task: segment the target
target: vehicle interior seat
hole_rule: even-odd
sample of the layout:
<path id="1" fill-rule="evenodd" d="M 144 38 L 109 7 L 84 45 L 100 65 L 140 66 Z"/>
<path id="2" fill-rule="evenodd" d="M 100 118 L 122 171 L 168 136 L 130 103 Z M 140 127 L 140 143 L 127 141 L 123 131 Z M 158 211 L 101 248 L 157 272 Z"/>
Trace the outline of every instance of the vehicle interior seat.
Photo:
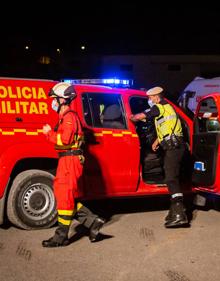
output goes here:
<path id="1" fill-rule="evenodd" d="M 103 127 L 110 128 L 122 129 L 126 127 L 125 126 L 123 120 L 122 114 L 120 108 L 117 104 L 113 104 L 111 105 L 110 105 L 104 109 L 103 116 Z"/>

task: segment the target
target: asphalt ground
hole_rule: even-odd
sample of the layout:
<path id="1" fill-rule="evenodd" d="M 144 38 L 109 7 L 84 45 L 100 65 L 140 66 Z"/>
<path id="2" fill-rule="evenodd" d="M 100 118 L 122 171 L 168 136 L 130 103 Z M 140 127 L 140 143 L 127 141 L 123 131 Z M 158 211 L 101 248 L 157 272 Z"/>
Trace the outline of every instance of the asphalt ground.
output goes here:
<path id="1" fill-rule="evenodd" d="M 91 243 L 84 229 L 77 224 L 71 227 L 72 243 L 66 247 L 48 249 L 41 246 L 41 241 L 52 236 L 56 226 L 48 229 L 29 231 L 19 229 L 7 223 L 0 228 L 0 281 L 7 281 L 51 281 L 134 281 L 201 281 L 205 280 L 214 281 L 220 280 L 220 269 L 219 265 L 220 257 L 220 212 L 210 208 L 189 208 L 188 214 L 191 220 L 189 227 L 174 229 L 166 229 L 163 224 L 169 205 L 169 201 L 166 197 L 158 198 L 149 198 L 114 200 L 108 200 L 89 202 L 88 205 L 93 211 L 107 219 L 107 224 L 102 228 L 98 243 Z"/>

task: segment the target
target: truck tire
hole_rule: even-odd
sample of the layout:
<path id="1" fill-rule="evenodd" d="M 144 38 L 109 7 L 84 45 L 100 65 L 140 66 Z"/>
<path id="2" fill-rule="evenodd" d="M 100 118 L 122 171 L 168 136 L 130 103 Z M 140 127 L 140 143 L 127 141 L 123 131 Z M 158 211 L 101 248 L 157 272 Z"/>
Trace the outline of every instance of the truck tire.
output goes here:
<path id="1" fill-rule="evenodd" d="M 52 185 L 54 176 L 47 172 L 40 170 L 29 170 L 19 173 L 15 178 L 12 184 L 9 194 L 7 202 L 7 215 L 10 222 L 16 226 L 20 228 L 28 230 L 33 229 L 39 229 L 48 228 L 53 225 L 54 225 L 57 219 L 57 215 L 55 198 L 53 192 Z"/>

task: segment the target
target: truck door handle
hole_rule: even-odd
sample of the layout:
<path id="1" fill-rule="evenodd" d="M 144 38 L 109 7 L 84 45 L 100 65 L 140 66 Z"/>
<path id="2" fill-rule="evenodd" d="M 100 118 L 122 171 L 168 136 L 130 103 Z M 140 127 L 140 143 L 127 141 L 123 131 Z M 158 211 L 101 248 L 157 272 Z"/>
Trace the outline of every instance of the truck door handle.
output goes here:
<path id="1" fill-rule="evenodd" d="M 15 121 L 16 119 L 16 122 L 22 122 L 24 120 L 20 117 L 16 117 Z"/>

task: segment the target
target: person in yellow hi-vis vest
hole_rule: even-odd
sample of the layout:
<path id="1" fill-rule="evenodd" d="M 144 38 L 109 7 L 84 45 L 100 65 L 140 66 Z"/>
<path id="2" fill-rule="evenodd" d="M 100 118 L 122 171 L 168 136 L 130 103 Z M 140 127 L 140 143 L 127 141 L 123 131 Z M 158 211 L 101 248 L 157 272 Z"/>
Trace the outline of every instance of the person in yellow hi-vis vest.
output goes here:
<path id="1" fill-rule="evenodd" d="M 42 242 L 43 247 L 54 247 L 65 246 L 69 244 L 68 234 L 70 226 L 74 218 L 77 220 L 89 229 L 89 238 L 91 242 L 96 241 L 100 228 L 104 225 L 105 220 L 92 213 L 91 211 L 80 203 L 75 202 L 76 195 L 80 193 L 80 179 L 82 175 L 82 160 L 83 158 L 81 145 L 83 137 L 83 132 L 79 118 L 76 112 L 70 109 L 70 103 L 73 102 L 76 97 L 73 86 L 68 83 L 60 82 L 53 87 L 49 93 L 49 96 L 53 98 L 52 107 L 59 115 L 59 121 L 57 126 L 53 129 L 47 124 L 43 126 L 43 132 L 48 140 L 54 144 L 59 156 L 59 160 L 54 183 L 54 192 L 57 203 L 58 219 L 58 227 L 55 232 L 54 236 Z"/>
<path id="2" fill-rule="evenodd" d="M 164 162 L 165 182 L 171 195 L 171 203 L 169 212 L 165 219 L 165 227 L 169 228 L 185 226 L 189 224 L 188 219 L 185 212 L 185 208 L 183 202 L 183 192 L 179 181 L 181 161 L 184 155 L 186 145 L 184 141 L 181 123 L 173 107 L 163 99 L 163 88 L 159 87 L 155 87 L 148 90 L 146 93 L 149 98 L 149 103 L 151 108 L 143 112 L 130 116 L 131 121 L 136 122 L 140 120 L 154 118 L 157 134 L 157 138 L 152 145 L 152 150 L 155 151 L 161 146 L 164 151 Z"/>

